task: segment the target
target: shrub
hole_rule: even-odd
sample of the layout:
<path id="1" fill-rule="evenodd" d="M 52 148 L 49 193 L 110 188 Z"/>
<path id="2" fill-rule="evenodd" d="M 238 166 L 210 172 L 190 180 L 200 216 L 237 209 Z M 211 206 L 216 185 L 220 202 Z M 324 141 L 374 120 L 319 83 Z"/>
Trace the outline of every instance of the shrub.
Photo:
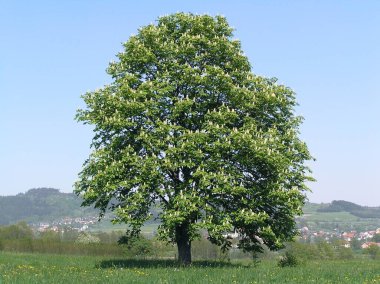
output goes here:
<path id="1" fill-rule="evenodd" d="M 128 257 L 145 257 L 153 255 L 153 246 L 152 241 L 147 239 L 141 235 L 139 236 L 134 236 L 130 237 L 124 236 L 119 239 L 118 243 L 123 246 L 124 250 L 124 254 Z"/>
<path id="2" fill-rule="evenodd" d="M 99 238 L 88 233 L 83 232 L 79 234 L 77 240 L 75 241 L 76 243 L 85 244 L 93 244 L 100 243 L 100 239 Z"/>
<path id="3" fill-rule="evenodd" d="M 350 259 L 354 258 L 354 254 L 351 248 L 344 247 L 344 243 L 341 241 L 336 241 L 332 244 L 325 241 L 323 241 L 313 244 L 297 242 L 288 244 L 288 251 L 301 261 L 316 260 L 322 260 L 345 259 Z"/>
<path id="4" fill-rule="evenodd" d="M 378 245 L 374 244 L 371 245 L 367 248 L 364 250 L 364 253 L 368 254 L 372 259 L 376 259 L 380 258 L 380 247 Z"/>
<path id="5" fill-rule="evenodd" d="M 321 259 L 321 255 L 319 250 L 317 246 L 315 244 L 311 244 L 296 242 L 295 242 L 288 245 L 288 251 L 298 259 L 303 260 L 301 261 L 312 260 L 316 260 Z"/>
<path id="6" fill-rule="evenodd" d="M 327 241 L 322 241 L 317 243 L 317 246 L 320 256 L 321 259 L 334 259 L 335 257 L 335 253 L 334 248 L 331 244 L 326 242 Z M 339 244 L 338 246 L 340 246 Z"/>
<path id="7" fill-rule="evenodd" d="M 299 262 L 296 256 L 289 251 L 286 251 L 284 256 L 282 256 L 278 262 L 278 265 L 281 267 L 293 267 L 298 265 L 299 263 Z"/>
<path id="8" fill-rule="evenodd" d="M 0 227 L 0 238 L 4 240 L 25 239 L 32 239 L 33 237 L 33 232 L 31 228 L 24 222 L 20 222 L 18 223 L 13 225 Z"/>
<path id="9" fill-rule="evenodd" d="M 350 259 L 354 258 L 354 256 L 353 249 L 341 246 L 336 249 L 337 254 L 337 258 L 342 260 L 345 259 Z"/>

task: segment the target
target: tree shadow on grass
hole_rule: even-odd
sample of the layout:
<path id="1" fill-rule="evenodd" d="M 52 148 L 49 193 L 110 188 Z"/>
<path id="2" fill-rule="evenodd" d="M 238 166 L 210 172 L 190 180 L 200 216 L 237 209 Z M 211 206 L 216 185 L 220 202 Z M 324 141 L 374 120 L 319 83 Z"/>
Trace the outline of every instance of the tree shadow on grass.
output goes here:
<path id="1" fill-rule="evenodd" d="M 174 268 L 184 267 L 175 260 L 163 259 L 113 259 L 111 260 L 104 260 L 96 264 L 96 268 L 104 269 L 113 268 Z M 239 264 L 222 261 L 215 261 L 197 260 L 193 261 L 190 267 L 204 268 L 209 267 L 248 267 L 250 266 Z"/>

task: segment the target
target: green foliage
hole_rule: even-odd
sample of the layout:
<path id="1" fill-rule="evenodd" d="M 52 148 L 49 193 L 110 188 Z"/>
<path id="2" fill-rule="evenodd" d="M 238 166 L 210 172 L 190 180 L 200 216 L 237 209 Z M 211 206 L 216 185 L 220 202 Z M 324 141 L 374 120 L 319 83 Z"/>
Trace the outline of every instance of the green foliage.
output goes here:
<path id="1" fill-rule="evenodd" d="M 107 232 L 103 232 L 99 231 L 101 232 L 92 233 L 98 238 L 99 238 L 101 243 L 117 243 L 119 239 L 123 236 L 124 233 L 121 231 L 112 231 L 108 233 Z"/>
<path id="2" fill-rule="evenodd" d="M 92 234 L 70 230 L 66 230 L 62 232 L 49 231 L 34 233 L 31 229 L 25 222 L 23 222 L 13 225 L 0 227 L 0 242 L 1 246 L 0 250 L 8 251 L 23 252 L 48 253 L 61 254 L 88 255 L 106 255 L 123 256 L 119 247 L 116 243 L 121 234 L 120 232 L 103 233 L 99 232 Z"/>
<path id="3" fill-rule="evenodd" d="M 299 263 L 299 262 L 296 256 L 289 251 L 286 251 L 284 255 L 279 259 L 278 264 L 281 267 L 294 267 L 298 265 Z"/>
<path id="4" fill-rule="evenodd" d="M 353 259 L 355 255 L 354 254 L 353 250 L 350 248 L 342 246 L 338 246 L 336 249 L 336 258 L 342 260 L 344 260 Z"/>
<path id="5" fill-rule="evenodd" d="M 375 234 L 372 239 L 372 242 L 380 243 L 380 234 Z"/>
<path id="6" fill-rule="evenodd" d="M 319 253 L 321 259 L 334 259 L 335 257 L 335 253 L 333 245 L 324 241 L 321 241 L 316 244 L 316 245 L 318 249 Z"/>
<path id="7" fill-rule="evenodd" d="M 18 223 L 13 225 L 0 227 L 0 240 L 25 239 L 31 239 L 33 236 L 33 232 L 29 226 L 24 222 L 20 222 Z"/>
<path id="8" fill-rule="evenodd" d="M 145 257 L 153 255 L 153 246 L 152 241 L 147 239 L 144 236 L 140 235 L 132 237 L 128 236 L 123 236 L 119 239 L 118 244 L 123 246 L 124 252 L 127 257 Z"/>
<path id="9" fill-rule="evenodd" d="M 38 237 L 39 239 L 49 241 L 61 241 L 59 240 L 63 239 L 64 232 L 61 236 L 61 234 L 57 232 L 48 230 L 49 231 L 39 232 Z M 76 237 L 77 239 L 78 232 L 76 233 Z"/>
<path id="10" fill-rule="evenodd" d="M 303 262 L 307 261 L 318 260 L 330 260 L 341 259 L 341 260 L 354 258 L 354 254 L 351 248 L 346 248 L 342 242 L 336 242 L 333 244 L 323 241 L 316 243 L 312 244 L 308 243 L 295 242 L 288 244 L 287 251 L 294 256 L 299 260 Z"/>
<path id="11" fill-rule="evenodd" d="M 372 259 L 379 259 L 380 257 L 380 248 L 379 246 L 375 244 L 371 244 L 368 248 L 364 249 L 364 253 L 368 254 Z"/>
<path id="12" fill-rule="evenodd" d="M 100 243 L 100 238 L 98 238 L 98 237 L 86 232 L 81 232 L 78 236 L 77 240 L 75 241 L 76 243 L 87 244 L 95 244 Z"/>
<path id="13" fill-rule="evenodd" d="M 93 151 L 83 166 L 75 192 L 84 198 L 83 205 L 94 205 L 103 214 L 109 209 L 115 212 L 115 222 L 124 222 L 130 226 L 132 235 L 138 234 L 142 225 L 151 218 L 149 208 L 159 200 L 161 226 L 157 229 L 161 239 L 178 243 L 180 259 L 183 253 L 180 248 L 190 249 L 190 242 L 199 236 L 199 230 L 207 230 L 210 242 L 228 249 L 231 241 L 222 235 L 226 232 L 236 230 L 240 235 L 239 247 L 247 251 L 261 251 L 263 242 L 271 249 L 279 249 L 296 234 L 294 217 L 301 214 L 305 199 L 306 181 L 312 179 L 304 162 L 312 158 L 305 144 L 297 137 L 302 119 L 294 114 L 296 103 L 294 92 L 287 87 L 276 83 L 276 79 L 268 79 L 252 74 L 250 63 L 244 55 L 239 41 L 233 39 L 233 31 L 224 17 L 199 16 L 190 14 L 178 13 L 158 18 L 156 25 L 152 24 L 139 29 L 138 33 L 123 44 L 124 50 L 118 54 L 118 61 L 110 64 L 107 72 L 113 79 L 112 83 L 101 89 L 82 95 L 87 108 L 78 111 L 77 120 L 94 126 L 95 135 L 92 144 Z"/>
<path id="14" fill-rule="evenodd" d="M 84 256 L 87 255 L 96 256 L 119 257 L 123 257 L 124 255 L 117 244 L 90 243 L 82 244 L 84 243 L 66 242 L 55 240 L 31 239 L 26 240 L 6 240 L 2 241 L 3 245 L 3 251 L 12 252 L 27 252 L 47 254 L 74 255 L 80 255 Z"/>
<path id="15" fill-rule="evenodd" d="M 360 241 L 356 238 L 352 238 L 352 240 L 350 242 L 350 246 L 353 250 L 357 251 L 362 249 L 361 248 L 362 242 Z"/>
<path id="16" fill-rule="evenodd" d="M 289 251 L 299 259 L 303 261 L 312 260 L 317 260 L 322 258 L 321 253 L 318 248 L 317 245 L 313 244 L 302 243 L 298 242 L 294 242 L 289 245 Z"/>

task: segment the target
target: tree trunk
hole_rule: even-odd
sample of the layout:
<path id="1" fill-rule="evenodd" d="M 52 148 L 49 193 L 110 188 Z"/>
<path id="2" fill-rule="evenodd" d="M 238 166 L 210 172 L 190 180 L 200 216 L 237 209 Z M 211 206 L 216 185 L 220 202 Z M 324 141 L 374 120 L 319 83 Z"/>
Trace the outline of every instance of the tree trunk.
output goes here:
<path id="1" fill-rule="evenodd" d="M 178 251 L 178 260 L 182 265 L 186 265 L 186 266 L 191 264 L 191 243 L 188 230 L 188 224 L 185 223 L 180 225 L 176 227 L 176 239 Z"/>

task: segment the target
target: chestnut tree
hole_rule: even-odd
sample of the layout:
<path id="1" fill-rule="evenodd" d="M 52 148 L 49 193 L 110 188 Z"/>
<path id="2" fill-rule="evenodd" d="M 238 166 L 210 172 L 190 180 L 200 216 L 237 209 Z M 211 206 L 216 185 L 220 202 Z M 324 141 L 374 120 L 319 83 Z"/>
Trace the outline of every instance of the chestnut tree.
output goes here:
<path id="1" fill-rule="evenodd" d="M 158 18 L 157 22 L 141 28 L 123 44 L 123 51 L 117 55 L 118 61 L 110 63 L 107 71 L 113 81 L 105 87 L 82 95 L 86 107 L 77 111 L 77 121 L 94 126 L 94 137 L 91 145 L 92 152 L 86 161 L 75 185 L 75 192 L 84 198 L 83 205 L 100 209 L 100 217 L 107 211 L 112 211 L 116 222 L 127 223 L 130 237 L 136 236 L 145 222 L 151 218 L 150 208 L 154 205 L 160 207 L 158 234 L 160 238 L 177 244 L 179 261 L 184 264 L 191 263 L 191 242 L 203 231 L 207 231 L 209 240 L 225 249 L 229 248 L 231 243 L 226 233 L 233 231 L 239 233 L 239 247 L 246 251 L 261 251 L 263 243 L 272 250 L 278 249 L 297 234 L 294 217 L 301 214 L 307 188 L 305 182 L 312 179 L 305 162 L 312 159 L 306 145 L 299 139 L 299 128 L 302 118 L 296 115 L 294 109 L 296 105 L 295 93 L 289 88 L 277 83 L 275 79 L 269 79 L 253 74 L 248 59 L 243 53 L 240 42 L 233 38 L 233 31 L 224 17 L 178 13 Z"/>

